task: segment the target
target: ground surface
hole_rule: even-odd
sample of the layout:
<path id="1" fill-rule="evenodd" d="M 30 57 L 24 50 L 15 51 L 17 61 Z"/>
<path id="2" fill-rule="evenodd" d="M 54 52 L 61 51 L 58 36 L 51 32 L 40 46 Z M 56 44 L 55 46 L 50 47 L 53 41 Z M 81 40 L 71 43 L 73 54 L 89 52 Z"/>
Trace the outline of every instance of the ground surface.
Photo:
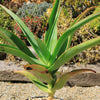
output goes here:
<path id="1" fill-rule="evenodd" d="M 18 83 L 4 82 L 0 82 L 0 100 L 28 100 L 26 99 L 31 100 L 35 100 L 30 98 L 32 97 L 37 96 L 47 96 L 47 94 L 43 92 L 36 87 L 31 83 Z M 65 87 L 56 92 L 55 97 L 56 97 L 66 100 L 100 100 L 100 86 L 86 87 L 72 86 L 74 87 L 65 86 Z M 23 68 L 22 66 L 27 63 L 25 62 L 8 62 L 0 61 L 0 71 L 10 70 L 14 71 L 12 70 L 22 70 Z M 66 66 L 62 69 L 59 69 L 64 71 L 66 71 L 64 70 L 70 71 L 77 68 L 77 69 L 84 68 L 88 68 L 96 70 L 99 74 L 100 72 L 100 68 L 99 66 L 100 64 L 96 64 L 98 65 L 93 66 L 95 65 L 84 66 L 84 65 L 79 66 L 75 65 L 71 66 Z"/>
<path id="2" fill-rule="evenodd" d="M 32 84 L 31 83 L 25 84 L 19 83 L 15 84 L 17 83 L 0 82 L 0 100 L 25 100 L 32 97 L 37 96 L 47 96 L 47 94 L 41 91 L 36 87 Z M 65 87 L 60 90 L 56 92 L 55 97 L 58 97 L 65 100 L 100 100 L 100 87 L 97 86 L 93 87 L 79 87 L 73 86 L 75 87 Z M 29 100 L 31 100 L 30 98 Z"/>

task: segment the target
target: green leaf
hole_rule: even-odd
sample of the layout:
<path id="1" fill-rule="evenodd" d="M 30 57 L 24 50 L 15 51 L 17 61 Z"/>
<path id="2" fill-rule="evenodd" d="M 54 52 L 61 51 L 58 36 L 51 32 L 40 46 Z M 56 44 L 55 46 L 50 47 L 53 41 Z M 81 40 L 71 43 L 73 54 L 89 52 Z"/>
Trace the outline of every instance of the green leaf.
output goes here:
<path id="1" fill-rule="evenodd" d="M 78 45 L 71 48 L 67 50 L 60 56 L 59 57 L 54 63 L 48 70 L 51 72 L 59 69 L 60 66 L 64 64 L 64 63 L 68 61 L 73 57 L 84 50 L 85 50 L 94 46 L 98 44 L 100 44 L 100 37 L 94 39 L 92 39 Z"/>
<path id="2" fill-rule="evenodd" d="M 18 73 L 23 75 L 27 77 L 28 79 L 32 81 L 33 85 L 34 84 L 40 89 L 45 92 L 49 92 L 48 93 L 50 92 L 47 86 L 43 83 L 37 78 L 32 74 L 30 72 L 26 71 L 22 70 L 24 71 L 14 71 L 14 73 Z"/>
<path id="3" fill-rule="evenodd" d="M 23 59 L 29 63 L 32 64 L 38 64 L 43 65 L 43 63 L 37 59 L 33 58 L 29 56 L 19 49 L 10 45 L 0 44 L 0 52 L 8 53 L 19 57 Z"/>
<path id="4" fill-rule="evenodd" d="M 52 55 L 52 51 L 53 52 L 57 42 L 57 21 L 61 11 L 61 8 L 60 10 L 57 14 L 51 29 L 49 35 L 47 42 L 47 46 L 49 50 L 51 53 Z"/>
<path id="5" fill-rule="evenodd" d="M 25 53 L 30 56 L 36 58 L 28 48 L 23 42 L 21 39 L 20 39 L 15 35 L 7 30 L 2 28 L 1 26 L 0 28 L 0 36 L 10 43 L 12 46 L 16 46 Z"/>
<path id="6" fill-rule="evenodd" d="M 4 30 L 1 26 L 0 28 L 0 37 L 2 37 L 5 41 L 9 42 L 12 46 L 16 46 L 14 42 L 9 38 L 10 37 L 6 35 L 5 28 Z"/>
<path id="7" fill-rule="evenodd" d="M 51 64 L 54 62 L 56 57 L 61 49 L 62 45 L 63 46 L 69 35 L 73 35 L 75 32 L 76 31 L 82 26 L 89 22 L 90 21 L 100 16 L 100 13 L 96 13 L 98 14 L 93 14 L 82 20 L 76 24 L 74 25 L 65 32 L 59 39 L 53 53 L 50 61 Z"/>
<path id="8" fill-rule="evenodd" d="M 47 65 L 48 65 L 49 60 L 51 56 L 50 52 L 49 51 L 45 45 L 42 41 L 43 40 L 41 40 L 38 38 L 36 39 L 40 49 L 43 55 L 44 59 L 45 60 Z"/>
<path id="9" fill-rule="evenodd" d="M 65 51 L 68 43 L 68 39 L 67 37 L 65 42 L 64 42 L 57 55 L 57 58 Z"/>
<path id="10" fill-rule="evenodd" d="M 16 24 L 17 22 L 20 27 L 22 31 L 25 35 L 27 38 L 27 39 L 34 49 L 39 57 L 43 62 L 43 59 L 44 61 L 43 56 L 41 53 L 37 43 L 35 39 L 33 34 L 29 29 L 20 18 L 11 11 L 2 5 L 0 5 L 12 18 L 16 21 Z"/>
<path id="11" fill-rule="evenodd" d="M 62 74 L 62 75 L 58 77 L 56 82 L 53 88 L 53 90 L 61 89 L 66 83 L 68 80 L 68 79 L 77 74 L 84 72 L 90 72 L 88 71 L 96 73 L 94 70 L 88 69 L 76 69 L 78 70 L 74 70 L 70 72 Z"/>
<path id="12" fill-rule="evenodd" d="M 48 28 L 46 33 L 45 34 L 45 44 L 47 44 L 48 38 L 49 38 L 53 35 L 51 34 L 50 33 L 50 32 L 54 23 L 55 20 L 57 16 L 58 9 L 60 4 L 60 0 L 56 0 L 56 2 L 55 3 L 52 11 L 48 22 Z"/>
<path id="13" fill-rule="evenodd" d="M 57 25 L 55 25 L 53 30 L 51 38 L 48 45 L 49 50 L 51 53 L 51 55 L 56 45 L 57 41 Z"/>
<path id="14" fill-rule="evenodd" d="M 42 66 L 35 64 L 31 65 L 25 65 L 24 68 L 28 71 L 32 73 L 34 75 L 40 80 L 44 82 L 51 83 L 53 79 L 50 73 L 47 69 Z"/>

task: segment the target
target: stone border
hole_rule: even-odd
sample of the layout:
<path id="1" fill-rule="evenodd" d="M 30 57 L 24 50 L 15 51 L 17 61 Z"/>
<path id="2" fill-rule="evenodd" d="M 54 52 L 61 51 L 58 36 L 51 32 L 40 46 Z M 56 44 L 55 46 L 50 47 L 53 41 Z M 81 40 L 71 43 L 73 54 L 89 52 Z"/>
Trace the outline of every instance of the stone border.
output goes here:
<path id="1" fill-rule="evenodd" d="M 66 85 L 71 86 L 100 86 L 100 73 L 84 73 L 76 75 L 69 79 Z M 32 82 L 25 77 L 25 76 L 18 74 L 17 74 L 12 71 L 0 71 L 0 81 L 6 81 L 21 82 Z"/>
<path id="2" fill-rule="evenodd" d="M 32 82 L 29 80 L 24 76 L 20 74 L 17 74 L 12 71 L 0 71 L 0 81 L 11 81 L 15 82 L 13 81 L 18 82 Z"/>

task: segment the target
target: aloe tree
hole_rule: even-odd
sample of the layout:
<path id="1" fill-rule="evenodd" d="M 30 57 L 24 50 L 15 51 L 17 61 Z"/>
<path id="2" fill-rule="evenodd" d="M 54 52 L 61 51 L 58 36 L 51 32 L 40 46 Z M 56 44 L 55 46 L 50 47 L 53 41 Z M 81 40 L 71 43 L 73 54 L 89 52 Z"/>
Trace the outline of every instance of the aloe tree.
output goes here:
<path id="1" fill-rule="evenodd" d="M 8 9 L 1 5 L 0 5 L 8 14 L 12 16 L 12 17 L 17 23 L 20 27 L 23 32 L 27 38 L 27 39 L 31 45 L 34 49 L 37 54 L 37 56 L 34 55 L 23 42 L 21 39 L 20 39 L 15 35 L 7 30 L 0 27 L 0 36 L 1 36 L 9 42 L 9 46 L 8 44 L 0 44 L 0 52 L 9 53 L 19 57 L 27 61 L 29 63 L 23 67 L 26 70 L 19 71 L 15 71 L 15 73 L 19 73 L 24 75 L 29 79 L 39 88 L 45 92 L 49 93 L 48 94 L 48 100 L 52 100 L 56 91 L 57 90 L 62 88 L 66 83 L 70 77 L 76 74 L 81 73 L 87 71 L 96 72 L 93 70 L 89 69 L 85 69 L 75 70 L 71 72 L 61 74 L 58 70 L 64 63 L 68 61 L 73 57 L 79 53 L 98 44 L 100 44 L 100 37 L 95 38 L 87 41 L 76 46 L 72 47 L 70 47 L 70 44 L 73 36 L 76 31 L 81 27 L 92 20 L 100 16 L 100 13 L 90 15 L 82 20 L 77 22 L 77 19 L 78 21 L 80 17 L 77 18 L 70 27 L 67 31 L 64 32 L 60 38 L 57 38 L 57 21 L 60 14 L 60 0 L 56 0 L 48 22 L 48 28 L 46 32 L 43 40 L 36 38 L 35 37 L 33 34 L 24 23 L 21 19 Z"/>

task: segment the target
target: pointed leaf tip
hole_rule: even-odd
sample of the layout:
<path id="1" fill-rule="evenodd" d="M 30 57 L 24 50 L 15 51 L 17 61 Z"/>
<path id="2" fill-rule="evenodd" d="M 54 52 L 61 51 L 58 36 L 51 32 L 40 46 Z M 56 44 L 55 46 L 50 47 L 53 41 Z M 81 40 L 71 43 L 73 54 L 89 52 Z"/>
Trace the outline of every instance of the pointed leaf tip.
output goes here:
<path id="1" fill-rule="evenodd" d="M 68 73 L 71 75 L 72 75 L 84 72 L 92 72 L 96 73 L 96 71 L 91 69 L 76 69 L 78 70 L 74 70 Z"/>

